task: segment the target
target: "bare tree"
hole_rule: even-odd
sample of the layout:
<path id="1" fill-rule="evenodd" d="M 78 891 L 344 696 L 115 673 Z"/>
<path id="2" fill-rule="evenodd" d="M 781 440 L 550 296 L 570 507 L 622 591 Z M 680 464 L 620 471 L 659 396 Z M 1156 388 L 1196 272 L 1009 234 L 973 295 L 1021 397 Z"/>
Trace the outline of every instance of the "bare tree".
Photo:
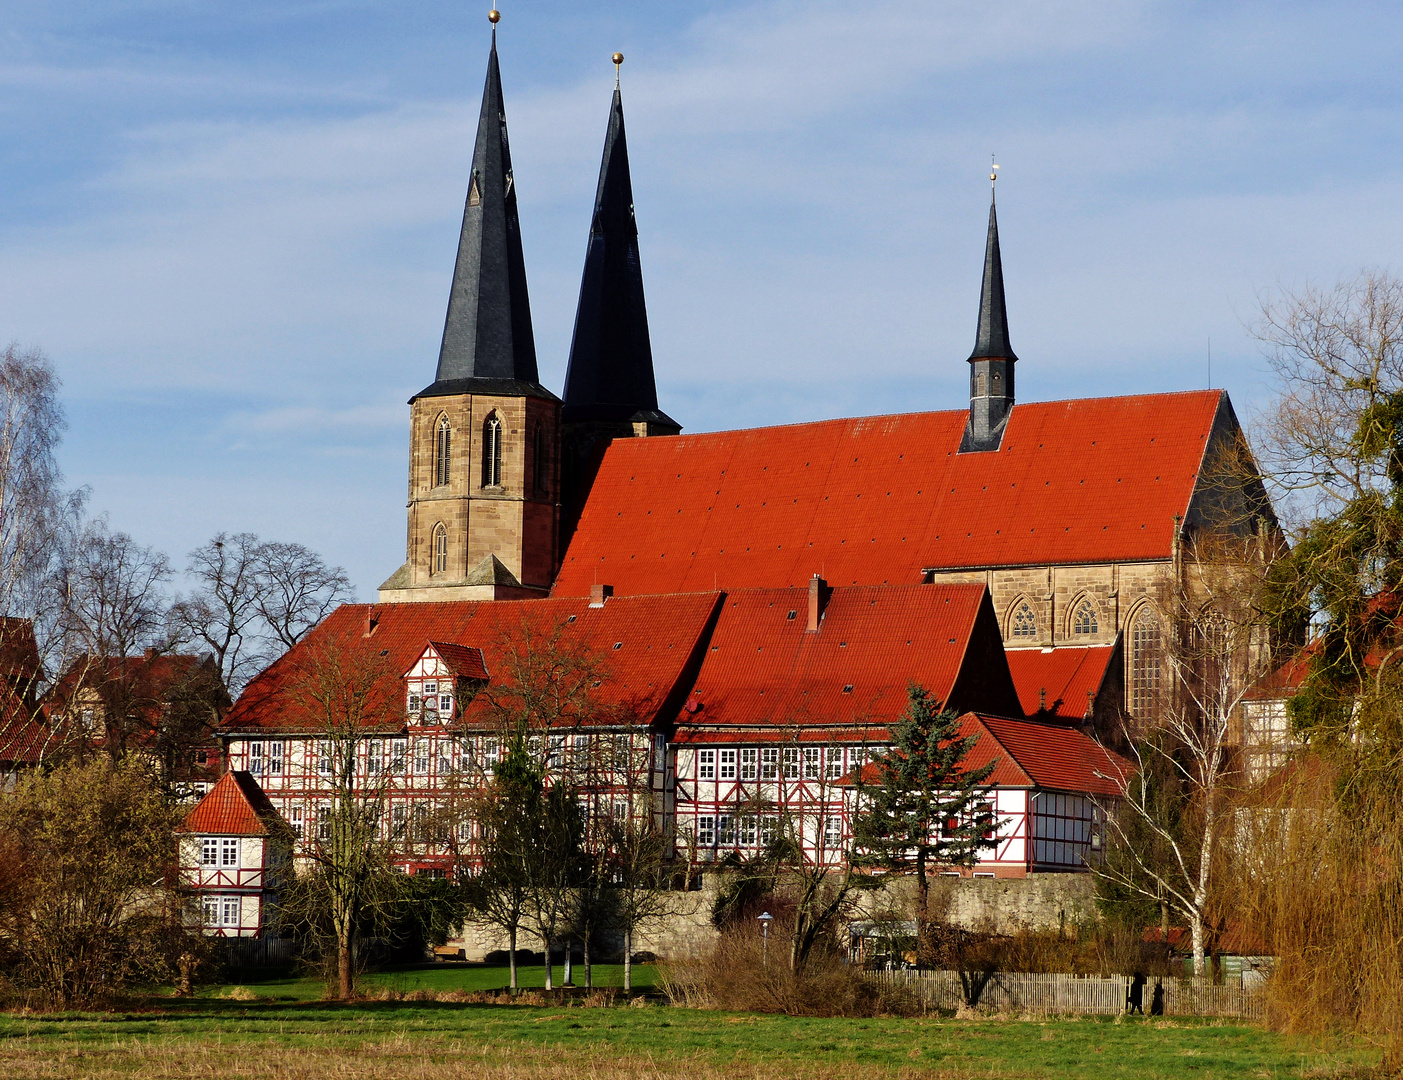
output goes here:
<path id="1" fill-rule="evenodd" d="M 1152 736 L 1130 746 L 1138 766 L 1134 772 L 1110 777 L 1120 790 L 1120 805 L 1104 807 L 1116 856 L 1092 870 L 1117 887 L 1174 909 L 1188 924 L 1196 974 L 1204 974 L 1207 938 L 1228 852 L 1222 843 L 1230 820 L 1230 800 L 1239 782 L 1238 721 L 1242 700 L 1266 671 L 1273 656 L 1263 644 L 1262 598 L 1270 568 L 1257 537 L 1202 532 L 1189 543 L 1181 578 L 1168 590 L 1163 603 L 1172 629 L 1166 652 L 1171 686 L 1160 709 L 1161 723 Z M 1177 799 L 1166 797 L 1165 781 L 1181 793 Z"/>
<path id="2" fill-rule="evenodd" d="M 328 566 L 318 554 L 299 544 L 269 541 L 258 546 L 256 560 L 256 574 L 258 583 L 257 604 L 258 612 L 275 641 L 289 649 L 336 607 L 354 599 L 353 590 L 348 576 L 342 567 Z"/>
<path id="3" fill-rule="evenodd" d="M 393 873 L 391 855 L 397 838 L 385 809 L 391 779 L 398 767 L 392 754 L 387 762 L 378 736 L 402 727 L 402 685 L 378 650 L 360 639 L 340 640 L 326 638 L 301 651 L 295 658 L 287 705 L 293 724 L 319 733 L 318 770 L 326 787 L 325 801 L 301 854 L 310 862 L 310 873 L 300 889 L 300 909 L 290 915 L 305 925 L 329 924 L 335 950 L 338 992 L 343 1001 L 353 995 L 358 941 L 365 925 L 392 908 L 399 897 L 399 875 Z"/>

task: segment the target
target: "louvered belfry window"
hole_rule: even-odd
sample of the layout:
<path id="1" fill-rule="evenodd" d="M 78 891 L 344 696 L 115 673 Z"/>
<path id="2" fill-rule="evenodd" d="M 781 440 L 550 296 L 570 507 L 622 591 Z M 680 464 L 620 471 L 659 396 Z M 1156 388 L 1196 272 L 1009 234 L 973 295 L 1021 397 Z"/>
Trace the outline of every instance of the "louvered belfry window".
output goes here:
<path id="1" fill-rule="evenodd" d="M 432 573 L 436 575 L 446 573 L 447 569 L 447 555 L 448 547 L 446 527 L 441 523 L 436 525 L 433 534 L 432 559 Z"/>
<path id="2" fill-rule="evenodd" d="M 435 439 L 434 486 L 444 486 L 450 483 L 451 465 L 451 426 L 447 416 L 442 416 L 436 425 Z"/>
<path id="3" fill-rule="evenodd" d="M 501 487 L 502 424 L 497 415 L 493 412 L 484 423 L 483 436 L 482 487 Z"/>

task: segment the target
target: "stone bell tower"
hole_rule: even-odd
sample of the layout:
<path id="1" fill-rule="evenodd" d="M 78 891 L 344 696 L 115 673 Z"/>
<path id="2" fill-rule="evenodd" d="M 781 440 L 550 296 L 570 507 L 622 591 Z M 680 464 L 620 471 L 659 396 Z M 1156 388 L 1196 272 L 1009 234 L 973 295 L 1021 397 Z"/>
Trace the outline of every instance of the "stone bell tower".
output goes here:
<path id="1" fill-rule="evenodd" d="M 556 567 L 560 509 L 560 400 L 539 383 L 495 37 L 496 10 L 491 48 L 457 257 L 435 380 L 411 399 L 407 561 L 378 591 L 381 602 L 527 598 L 547 595 Z"/>

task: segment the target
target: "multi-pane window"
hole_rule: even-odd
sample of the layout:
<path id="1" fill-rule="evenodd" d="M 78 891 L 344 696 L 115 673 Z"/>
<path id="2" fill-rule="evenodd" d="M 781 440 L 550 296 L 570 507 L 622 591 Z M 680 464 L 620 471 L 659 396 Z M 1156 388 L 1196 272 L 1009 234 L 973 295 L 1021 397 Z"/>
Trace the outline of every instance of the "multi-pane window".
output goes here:
<path id="1" fill-rule="evenodd" d="M 372 739 L 366 741 L 366 773 L 373 775 L 379 773 L 382 767 L 384 750 L 382 740 Z"/>
<path id="2" fill-rule="evenodd" d="M 1015 610 L 1010 625 L 1010 637 L 1017 639 L 1036 638 L 1038 633 L 1036 616 L 1030 604 L 1024 600 Z"/>
<path id="3" fill-rule="evenodd" d="M 250 741 L 248 748 L 248 771 L 255 776 L 264 774 L 264 744 L 260 741 Z"/>
<path id="4" fill-rule="evenodd" d="M 333 747 L 330 741 L 320 741 L 317 748 L 318 773 L 322 775 L 330 775 L 333 769 Z"/>
<path id="5" fill-rule="evenodd" d="M 403 739 L 394 739 L 390 741 L 391 754 L 389 768 L 393 774 L 400 775 L 406 771 L 407 765 L 407 741 Z"/>
<path id="6" fill-rule="evenodd" d="M 842 842 L 842 819 L 833 815 L 824 819 L 822 833 L 824 850 L 832 852 L 840 847 Z"/>
<path id="7" fill-rule="evenodd" d="M 776 840 L 779 834 L 779 819 L 777 815 L 765 814 L 760 819 L 760 831 L 759 840 L 761 845 L 770 845 Z"/>
<path id="8" fill-rule="evenodd" d="M 560 770 L 564 762 L 565 735 L 551 735 L 548 741 L 547 768 L 553 770 Z"/>
<path id="9" fill-rule="evenodd" d="M 716 780 L 716 750 L 701 750 L 698 754 L 698 778 L 702 780 Z"/>
<path id="10" fill-rule="evenodd" d="M 293 835 L 296 840 L 301 840 L 304 832 L 304 812 L 302 806 L 295 806 L 288 809 L 288 822 Z"/>
<path id="11" fill-rule="evenodd" d="M 737 750 L 720 750 L 719 778 L 723 780 L 735 780 L 737 773 Z"/>
<path id="12" fill-rule="evenodd" d="M 1088 599 L 1083 599 L 1076 609 L 1073 620 L 1073 635 L 1089 635 L 1098 633 L 1098 621 L 1096 609 L 1092 602 Z"/>
<path id="13" fill-rule="evenodd" d="M 332 809 L 329 805 L 323 804 L 317 808 L 317 840 L 330 840 L 332 819 Z"/>
<path id="14" fill-rule="evenodd" d="M 220 839 L 219 864 L 221 868 L 237 867 L 239 862 L 238 853 L 239 842 L 237 838 L 224 838 Z"/>
<path id="15" fill-rule="evenodd" d="M 225 895 L 208 895 L 203 898 L 203 917 L 206 925 L 218 927 L 237 927 L 240 923 L 240 897 Z"/>
<path id="16" fill-rule="evenodd" d="M 428 775 L 430 771 L 430 740 L 426 738 L 416 738 L 413 744 L 413 764 L 414 772 L 422 776 Z"/>
<path id="17" fill-rule="evenodd" d="M 439 420 L 436 428 L 435 439 L 435 461 L 434 478 L 435 486 L 444 486 L 450 482 L 451 451 L 451 426 L 447 417 L 443 416 Z"/>
<path id="18" fill-rule="evenodd" d="M 696 834 L 697 844 L 702 847 L 710 847 L 714 845 L 716 838 L 716 819 L 712 816 L 702 816 L 698 818 Z"/>
<path id="19" fill-rule="evenodd" d="M 779 760 L 779 748 L 764 748 L 761 752 L 761 778 L 765 780 L 774 780 L 778 778 Z"/>
<path id="20" fill-rule="evenodd" d="M 741 767 L 740 774 L 740 779 L 754 781 L 757 777 L 757 765 L 758 753 L 757 749 L 741 749 L 740 754 L 740 763 Z"/>
<path id="21" fill-rule="evenodd" d="M 751 813 L 742 817 L 740 824 L 740 846 L 753 847 L 757 844 L 758 832 L 758 824 L 757 817 Z"/>
<path id="22" fill-rule="evenodd" d="M 721 846 L 733 846 L 736 842 L 736 829 L 733 817 L 729 815 L 720 815 L 717 819 L 717 843 Z"/>
<path id="23" fill-rule="evenodd" d="M 399 838 L 404 835 L 407 819 L 407 806 L 402 802 L 393 804 L 391 809 L 390 822 L 390 834 L 392 838 Z"/>
<path id="24" fill-rule="evenodd" d="M 1145 606 L 1135 618 L 1131 633 L 1131 713 L 1140 719 L 1153 716 L 1158 706 L 1161 686 L 1161 631 L 1158 617 L 1152 608 Z"/>
<path id="25" fill-rule="evenodd" d="M 842 772 L 843 750 L 839 747 L 829 747 L 825 753 L 825 778 L 829 780 L 836 780 L 841 778 Z"/>
<path id="26" fill-rule="evenodd" d="M 211 837 L 206 837 L 201 840 L 201 856 L 200 861 L 202 866 L 217 866 L 218 852 L 218 839 Z"/>
<path id="27" fill-rule="evenodd" d="M 803 775 L 805 780 L 815 780 L 820 778 L 820 747 L 803 748 Z"/>
<path id="28" fill-rule="evenodd" d="M 800 764 L 800 751 L 798 747 L 784 748 L 783 754 L 784 774 L 785 779 L 798 779 Z"/>
<path id="29" fill-rule="evenodd" d="M 412 692 L 408 693 L 407 708 L 408 713 L 415 716 L 421 712 L 423 705 L 422 697 L 419 693 Z"/>
<path id="30" fill-rule="evenodd" d="M 482 484 L 484 488 L 501 486 L 502 423 L 494 411 L 484 422 L 483 435 Z"/>

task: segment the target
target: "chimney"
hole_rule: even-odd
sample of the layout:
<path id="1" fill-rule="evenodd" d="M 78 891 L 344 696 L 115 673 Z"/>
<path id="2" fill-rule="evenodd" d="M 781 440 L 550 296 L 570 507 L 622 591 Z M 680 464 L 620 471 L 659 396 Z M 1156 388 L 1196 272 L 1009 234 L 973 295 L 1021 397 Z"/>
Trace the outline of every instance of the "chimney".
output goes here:
<path id="1" fill-rule="evenodd" d="M 809 586 L 809 605 L 807 631 L 811 633 L 819 630 L 824 608 L 830 592 L 823 578 L 816 574 L 811 579 Z"/>
<path id="2" fill-rule="evenodd" d="M 144 659 L 148 662 L 152 661 L 156 658 L 157 650 L 153 647 L 148 647 L 144 649 Z"/>
<path id="3" fill-rule="evenodd" d="M 366 615 L 365 629 L 363 636 L 368 637 L 372 636 L 378 626 L 379 616 L 378 607 L 372 605 L 368 609 Z"/>
<path id="4" fill-rule="evenodd" d="M 603 608 L 608 597 L 612 597 L 614 590 L 613 585 L 595 584 L 592 585 L 591 590 L 589 607 L 594 608 Z"/>

